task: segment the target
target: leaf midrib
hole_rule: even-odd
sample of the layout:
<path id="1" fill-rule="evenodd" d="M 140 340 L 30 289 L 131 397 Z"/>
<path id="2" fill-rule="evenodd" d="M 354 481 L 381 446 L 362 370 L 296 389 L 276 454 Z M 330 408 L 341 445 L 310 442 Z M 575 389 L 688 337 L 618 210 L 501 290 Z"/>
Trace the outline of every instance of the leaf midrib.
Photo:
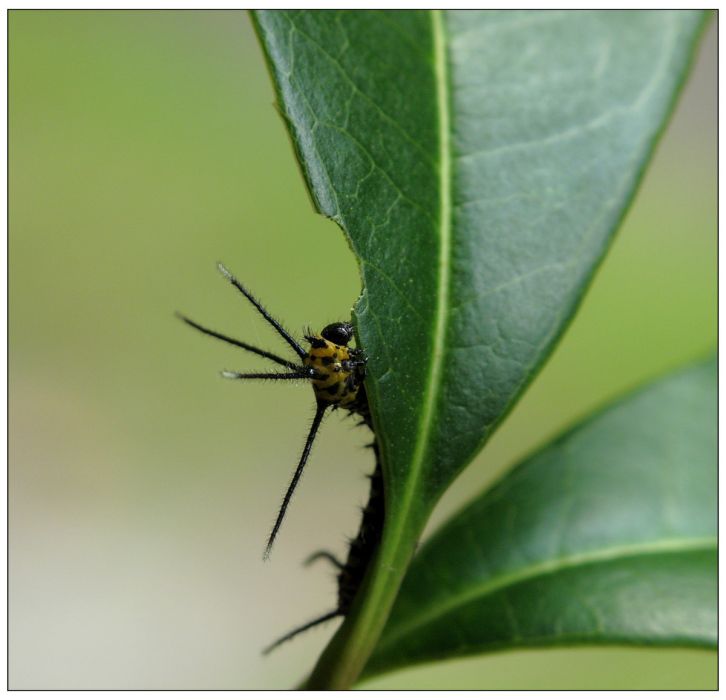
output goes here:
<path id="1" fill-rule="evenodd" d="M 434 419 L 434 408 L 440 387 L 449 307 L 449 289 L 452 219 L 450 116 L 450 102 L 445 30 L 442 10 L 432 10 L 430 14 L 432 26 L 433 44 L 433 64 L 435 80 L 437 105 L 439 217 L 437 230 L 439 241 L 436 300 L 437 298 L 432 343 L 432 353 L 427 382 L 424 388 L 424 405 L 419 419 L 417 440 L 410 464 L 407 480 L 400 503 L 397 538 L 400 539 L 417 491 L 421 484 L 421 476 L 427 452 L 429 435 Z"/>
<path id="2" fill-rule="evenodd" d="M 484 583 L 448 600 L 445 604 L 428 609 L 426 613 L 414 618 L 407 624 L 399 628 L 390 637 L 384 637 L 376 652 L 389 646 L 417 629 L 478 599 L 483 598 L 513 585 L 542 576 L 597 563 L 613 562 L 618 560 L 657 554 L 716 550 L 716 537 L 701 537 L 699 538 L 672 538 L 645 543 L 625 544 L 542 561 L 537 563 L 491 579 Z"/>

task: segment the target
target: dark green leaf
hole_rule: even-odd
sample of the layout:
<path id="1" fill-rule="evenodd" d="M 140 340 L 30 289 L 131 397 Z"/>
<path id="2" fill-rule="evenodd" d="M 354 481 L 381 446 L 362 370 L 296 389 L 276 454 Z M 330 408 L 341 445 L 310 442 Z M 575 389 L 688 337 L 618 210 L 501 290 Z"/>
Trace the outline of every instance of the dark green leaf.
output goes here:
<path id="1" fill-rule="evenodd" d="M 684 72 L 701 19 L 699 12 L 292 12 L 270 11 L 257 13 L 260 32 L 277 84 L 281 103 L 316 205 L 345 229 L 360 261 L 364 290 L 357 312 L 359 336 L 370 357 L 370 389 L 390 473 L 389 494 L 392 508 L 415 494 L 430 503 L 472 456 L 541 361 L 560 332 L 628 202 L 645 159 Z"/>
<path id="2" fill-rule="evenodd" d="M 713 361 L 655 382 L 584 423 L 517 467 L 441 529 L 413 560 L 386 628 L 365 672 L 369 674 L 418 662 L 513 647 L 611 643 L 716 646 L 716 369 Z"/>
<path id="3" fill-rule="evenodd" d="M 699 12 L 671 11 L 646 12 L 258 11 L 254 18 L 274 78 L 279 103 L 316 207 L 344 229 L 360 264 L 364 292 L 355 307 L 358 340 L 369 356 L 367 387 L 383 460 L 386 494 L 386 525 L 376 562 L 352 611 L 336 639 L 347 659 L 322 660 L 344 675 L 315 679 L 320 685 L 348 685 L 374 645 L 430 509 L 457 473 L 470 461 L 543 362 L 571 316 L 626 207 L 686 70 L 703 17 Z"/>

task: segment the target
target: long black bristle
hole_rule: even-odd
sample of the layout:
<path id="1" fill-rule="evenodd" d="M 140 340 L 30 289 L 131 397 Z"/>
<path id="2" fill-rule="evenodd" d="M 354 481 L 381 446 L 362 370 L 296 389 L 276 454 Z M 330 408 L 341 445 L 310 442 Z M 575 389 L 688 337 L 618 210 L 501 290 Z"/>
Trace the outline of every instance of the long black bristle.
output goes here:
<path id="1" fill-rule="evenodd" d="M 299 634 L 333 618 L 341 614 L 339 610 L 336 609 L 325 614 L 301 626 L 294 629 L 278 639 L 267 647 L 262 651 L 263 655 L 267 655 L 273 650 L 285 642 L 290 640 Z"/>
<path id="2" fill-rule="evenodd" d="M 281 373 L 271 372 L 249 373 L 243 373 L 234 371 L 224 370 L 221 373 L 224 378 L 233 379 L 249 379 L 288 380 L 311 379 L 311 374 L 307 368 L 297 368 L 298 372 Z"/>
<path id="3" fill-rule="evenodd" d="M 304 562 L 304 566 L 309 566 L 319 560 L 323 559 L 328 561 L 339 570 L 343 569 L 345 565 L 332 553 L 326 550 L 318 550 L 310 555 Z"/>
<path id="4" fill-rule="evenodd" d="M 236 278 L 222 263 L 218 263 L 218 269 L 230 282 L 234 286 L 247 298 L 263 317 L 289 345 L 302 360 L 306 357 L 307 353 L 283 326 L 273 317 L 269 313 L 263 306 Z"/>
<path id="5" fill-rule="evenodd" d="M 249 344 L 213 330 L 201 325 L 189 318 L 179 312 L 176 312 L 177 317 L 195 329 L 205 334 L 223 341 L 270 360 L 280 365 L 293 369 L 297 369 L 298 365 L 282 358 L 275 354 L 261 349 Z"/>
<path id="6" fill-rule="evenodd" d="M 272 547 L 277 534 L 284 518 L 285 514 L 293 493 L 296 487 L 308 458 L 316 435 L 327 407 L 325 403 L 319 402 L 316 408 L 316 412 L 298 465 L 288 488 L 283 499 L 277 518 L 267 542 L 264 553 L 263 558 L 268 559 Z"/>

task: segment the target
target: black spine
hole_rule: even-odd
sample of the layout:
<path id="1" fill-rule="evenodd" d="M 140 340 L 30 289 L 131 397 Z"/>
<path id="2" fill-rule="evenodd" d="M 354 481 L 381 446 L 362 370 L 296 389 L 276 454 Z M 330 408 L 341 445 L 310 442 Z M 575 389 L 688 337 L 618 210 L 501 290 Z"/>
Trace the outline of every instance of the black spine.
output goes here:
<path id="1" fill-rule="evenodd" d="M 376 467 L 370 478 L 371 486 L 369 498 L 364 509 L 360 527 L 356 536 L 350 544 L 347 558 L 343 567 L 338 575 L 338 610 L 343 615 L 347 615 L 381 539 L 384 519 L 384 498 L 382 473 L 377 442 L 372 445 L 376 458 Z"/>
<path id="2" fill-rule="evenodd" d="M 382 537 L 385 509 L 383 478 L 379 449 L 374 432 L 374 440 L 369 446 L 373 449 L 375 456 L 375 469 L 370 477 L 371 487 L 368 501 L 364 509 L 360 527 L 356 536 L 350 543 L 347 557 L 344 564 L 340 565 L 333 555 L 326 552 L 317 552 L 308 559 L 308 563 L 319 558 L 325 558 L 341 568 L 337 576 L 338 584 L 338 599 L 336 609 L 288 633 L 266 648 L 266 653 L 301 633 L 337 616 L 346 616 L 349 612 Z M 364 386 L 361 386 L 355 404 L 348 409 L 360 416 L 363 422 L 372 430 L 372 424 Z"/>

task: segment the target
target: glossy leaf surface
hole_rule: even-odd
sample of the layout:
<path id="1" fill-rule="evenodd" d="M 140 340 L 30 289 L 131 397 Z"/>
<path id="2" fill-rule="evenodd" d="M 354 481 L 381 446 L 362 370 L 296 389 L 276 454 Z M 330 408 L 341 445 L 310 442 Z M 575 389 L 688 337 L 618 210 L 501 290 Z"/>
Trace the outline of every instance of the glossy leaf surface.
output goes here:
<path id="1" fill-rule="evenodd" d="M 687 62 L 701 18 L 697 12 L 293 12 L 271 11 L 257 14 L 260 33 L 276 80 L 280 101 L 314 199 L 321 212 L 337 221 L 348 235 L 360 262 L 365 292 L 357 307 L 358 335 L 369 356 L 370 390 L 389 470 L 391 507 L 414 492 L 427 503 L 436 498 L 458 470 L 470 459 L 540 363 L 566 323 L 631 196 L 652 141 L 661 126 Z"/>
<path id="2" fill-rule="evenodd" d="M 563 645 L 576 643 L 716 646 L 716 369 L 714 361 L 664 378 L 608 408 L 519 465 L 440 530 L 413 560 L 386 628 L 367 670 L 370 674 L 412 663 L 514 647 Z"/>
<path id="3" fill-rule="evenodd" d="M 369 358 L 366 384 L 383 460 L 386 496 L 386 523 L 379 554 L 353 610 L 320 666 L 346 667 L 342 676 L 316 676 L 316 685 L 347 687 L 373 646 L 430 510 L 456 474 L 472 459 L 548 355 L 574 311 L 625 210 L 685 73 L 703 20 L 700 12 L 256 11 L 256 25 L 275 84 L 279 104 L 316 208 L 343 228 L 360 264 L 363 292 L 354 309 L 358 338 Z"/>

